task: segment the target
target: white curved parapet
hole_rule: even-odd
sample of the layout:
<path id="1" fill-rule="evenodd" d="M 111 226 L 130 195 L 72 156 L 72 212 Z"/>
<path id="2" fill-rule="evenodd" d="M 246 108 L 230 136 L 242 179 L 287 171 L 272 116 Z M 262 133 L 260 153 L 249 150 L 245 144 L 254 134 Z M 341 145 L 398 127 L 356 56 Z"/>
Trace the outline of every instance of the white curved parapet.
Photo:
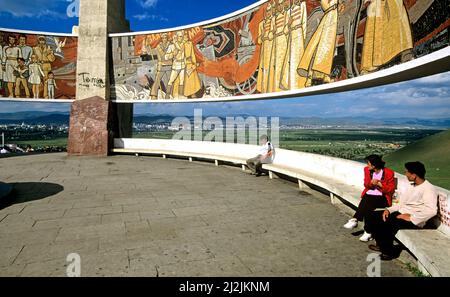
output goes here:
<path id="1" fill-rule="evenodd" d="M 325 189 L 344 199 L 351 204 L 358 205 L 364 178 L 363 169 L 365 164 L 353 161 L 321 155 L 275 148 L 274 163 L 262 165 L 267 170 L 288 175 Z M 246 160 L 257 155 L 259 147 L 254 145 L 213 142 L 149 139 L 114 139 L 114 153 L 128 153 L 170 155 L 230 162 L 240 164 L 245 164 Z M 436 186 L 440 199 L 441 223 L 438 230 L 450 236 L 449 204 L 450 191 Z M 408 185 L 406 177 L 400 174 L 396 173 L 398 180 L 397 190 L 400 197 Z"/>

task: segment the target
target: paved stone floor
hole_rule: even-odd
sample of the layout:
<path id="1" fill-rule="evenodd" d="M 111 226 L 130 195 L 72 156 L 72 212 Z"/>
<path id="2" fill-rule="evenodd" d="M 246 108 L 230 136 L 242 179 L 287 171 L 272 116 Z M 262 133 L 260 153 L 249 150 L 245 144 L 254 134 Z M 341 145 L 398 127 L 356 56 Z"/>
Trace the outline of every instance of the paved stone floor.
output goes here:
<path id="1" fill-rule="evenodd" d="M 0 181 L 14 184 L 15 192 L 12 198 L 0 202 L 0 276 L 66 276 L 67 254 L 77 253 L 81 256 L 81 276 L 366 276 L 368 263 L 366 259 L 370 252 L 366 245 L 341 227 L 349 217 L 329 203 L 329 197 L 314 191 L 299 191 L 295 183 L 279 179 L 270 180 L 266 177 L 253 177 L 237 168 L 225 166 L 217 167 L 209 163 L 151 157 L 115 156 L 106 158 L 68 157 L 64 154 L 0 158 Z M 381 263 L 382 276 L 411 276 L 403 264 L 396 260 Z"/>

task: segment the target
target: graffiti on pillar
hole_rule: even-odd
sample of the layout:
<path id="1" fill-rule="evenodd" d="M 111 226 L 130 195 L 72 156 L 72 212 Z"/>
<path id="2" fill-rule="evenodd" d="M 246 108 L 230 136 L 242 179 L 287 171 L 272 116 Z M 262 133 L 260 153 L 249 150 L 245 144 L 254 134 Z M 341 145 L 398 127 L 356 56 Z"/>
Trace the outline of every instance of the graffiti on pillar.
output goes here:
<path id="1" fill-rule="evenodd" d="M 113 63 L 111 76 L 113 97 L 117 100 L 161 100 L 209 98 L 217 98 L 295 90 L 357 77 L 406 62 L 449 46 L 450 0 L 270 0 L 242 14 L 217 23 L 175 31 L 151 34 L 141 34 L 112 37 Z"/>
<path id="2" fill-rule="evenodd" d="M 33 99 L 75 99 L 76 83 L 77 38 L 68 36 L 56 36 L 18 33 L 9 31 L 0 31 L 0 59 L 1 63 L 0 72 L 0 98 Z"/>
<path id="3" fill-rule="evenodd" d="M 93 87 L 100 88 L 105 88 L 106 85 L 103 79 L 101 78 L 92 77 L 90 73 L 84 72 L 78 74 L 78 85 L 85 88 L 89 88 Z"/>

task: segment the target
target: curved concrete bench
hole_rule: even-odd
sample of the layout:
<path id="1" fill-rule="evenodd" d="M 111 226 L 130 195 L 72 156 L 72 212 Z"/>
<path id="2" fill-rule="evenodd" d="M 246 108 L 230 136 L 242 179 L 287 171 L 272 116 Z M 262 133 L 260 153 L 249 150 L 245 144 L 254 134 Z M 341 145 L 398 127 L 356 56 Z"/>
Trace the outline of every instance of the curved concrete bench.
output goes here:
<path id="1" fill-rule="evenodd" d="M 358 162 L 325 156 L 281 149 L 276 149 L 273 164 L 264 164 L 262 168 L 269 172 L 269 177 L 273 178 L 274 173 L 282 174 L 297 179 L 301 189 L 305 187 L 316 186 L 329 192 L 332 204 L 343 203 L 354 209 L 358 206 L 362 189 L 363 173 L 364 164 Z M 161 155 L 165 157 L 170 156 L 187 157 L 191 162 L 195 158 L 215 161 L 216 167 L 221 162 L 228 162 L 241 165 L 244 171 L 247 159 L 256 156 L 259 146 L 227 143 L 170 140 L 148 139 L 115 139 L 114 153 Z M 449 190 L 437 187 L 439 194 L 439 216 L 432 220 L 435 229 L 413 230 L 400 230 L 396 237 L 417 259 L 419 268 L 424 272 L 434 276 L 450 276 L 450 233 Z M 406 177 L 396 172 L 396 178 L 398 179 L 397 192 L 401 195 L 408 185 Z"/>

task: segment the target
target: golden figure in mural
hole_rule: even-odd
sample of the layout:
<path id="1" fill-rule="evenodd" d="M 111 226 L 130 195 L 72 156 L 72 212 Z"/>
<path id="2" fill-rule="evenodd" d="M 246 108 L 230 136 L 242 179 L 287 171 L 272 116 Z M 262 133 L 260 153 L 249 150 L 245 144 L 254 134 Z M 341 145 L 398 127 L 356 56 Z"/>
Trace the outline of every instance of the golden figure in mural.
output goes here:
<path id="1" fill-rule="evenodd" d="M 184 95 L 185 67 L 186 69 L 185 48 L 185 41 L 184 37 L 185 33 L 184 31 L 178 31 L 173 38 L 173 43 L 169 45 L 165 58 L 167 60 L 172 60 L 172 69 L 169 81 L 166 95 L 166 99 L 170 99 L 170 97 L 175 98 L 183 97 Z"/>
<path id="2" fill-rule="evenodd" d="M 37 46 L 33 48 L 33 54 L 37 56 L 38 61 L 41 65 L 41 67 L 44 73 L 44 92 L 43 97 L 47 99 L 48 99 L 48 84 L 47 86 L 48 73 L 52 71 L 52 68 L 51 63 L 53 63 L 56 59 L 56 58 L 52 49 L 48 46 L 46 42 L 46 38 L 43 36 L 39 36 L 38 39 L 38 44 Z"/>
<path id="3" fill-rule="evenodd" d="M 287 75 L 282 74 L 284 60 L 287 53 L 288 41 L 288 30 L 287 26 L 289 18 L 288 14 L 289 12 L 289 0 L 278 0 L 274 16 L 274 26 L 273 30 L 274 34 L 274 38 L 272 54 L 270 71 L 273 71 L 273 87 L 267 90 L 267 92 L 274 92 L 283 90 L 282 86 L 287 86 L 287 81 L 281 81 L 282 78 L 287 78 Z"/>
<path id="4" fill-rule="evenodd" d="M 280 78 L 282 83 L 287 82 L 283 87 L 290 90 L 297 89 L 303 87 L 301 79 L 297 72 L 297 68 L 304 53 L 306 33 L 307 19 L 306 0 L 294 0 L 289 12 L 290 18 L 288 25 L 289 32 L 288 39 L 288 50 L 284 60 L 282 73 L 284 77 Z"/>
<path id="5" fill-rule="evenodd" d="M 184 92 L 184 96 L 187 97 L 191 96 L 195 94 L 202 88 L 202 84 L 197 71 L 197 62 L 194 51 L 194 45 L 189 39 L 186 33 L 184 36 L 184 42 L 185 62 L 186 60 L 185 68 L 185 72 Z"/>
<path id="6" fill-rule="evenodd" d="M 155 80 L 151 90 L 151 99 L 158 99 L 158 92 L 161 86 L 162 79 L 165 74 L 170 71 L 170 67 L 172 64 L 172 60 L 166 60 L 165 56 L 168 49 L 170 43 L 168 37 L 168 33 L 162 33 L 161 37 L 161 41 L 156 48 L 157 56 L 158 60 Z"/>
<path id="7" fill-rule="evenodd" d="M 274 21 L 272 17 L 273 13 L 273 7 L 270 2 L 266 8 L 265 17 L 263 21 L 259 25 L 259 31 L 258 42 L 261 46 L 260 57 L 260 61 L 257 82 L 257 91 L 261 93 L 265 93 L 273 87 L 273 85 L 268 83 L 274 81 L 269 78 L 270 61 L 272 55 L 273 37 L 273 33 Z"/>
<path id="8" fill-rule="evenodd" d="M 365 73 L 377 70 L 381 66 L 387 63 L 401 53 L 409 52 L 413 47 L 412 35 L 409 20 L 406 9 L 402 0 L 365 0 L 370 3 L 367 9 L 367 18 L 364 37 L 361 66 L 361 72 Z"/>
<path id="9" fill-rule="evenodd" d="M 311 86 L 314 80 L 319 80 L 324 83 L 327 83 L 331 81 L 330 75 L 331 73 L 335 48 L 337 30 L 338 10 L 338 0 L 321 0 L 321 6 L 324 12 L 324 14 L 316 30 L 310 40 L 299 63 L 297 71 L 303 81 L 299 83 L 303 86 Z"/>

